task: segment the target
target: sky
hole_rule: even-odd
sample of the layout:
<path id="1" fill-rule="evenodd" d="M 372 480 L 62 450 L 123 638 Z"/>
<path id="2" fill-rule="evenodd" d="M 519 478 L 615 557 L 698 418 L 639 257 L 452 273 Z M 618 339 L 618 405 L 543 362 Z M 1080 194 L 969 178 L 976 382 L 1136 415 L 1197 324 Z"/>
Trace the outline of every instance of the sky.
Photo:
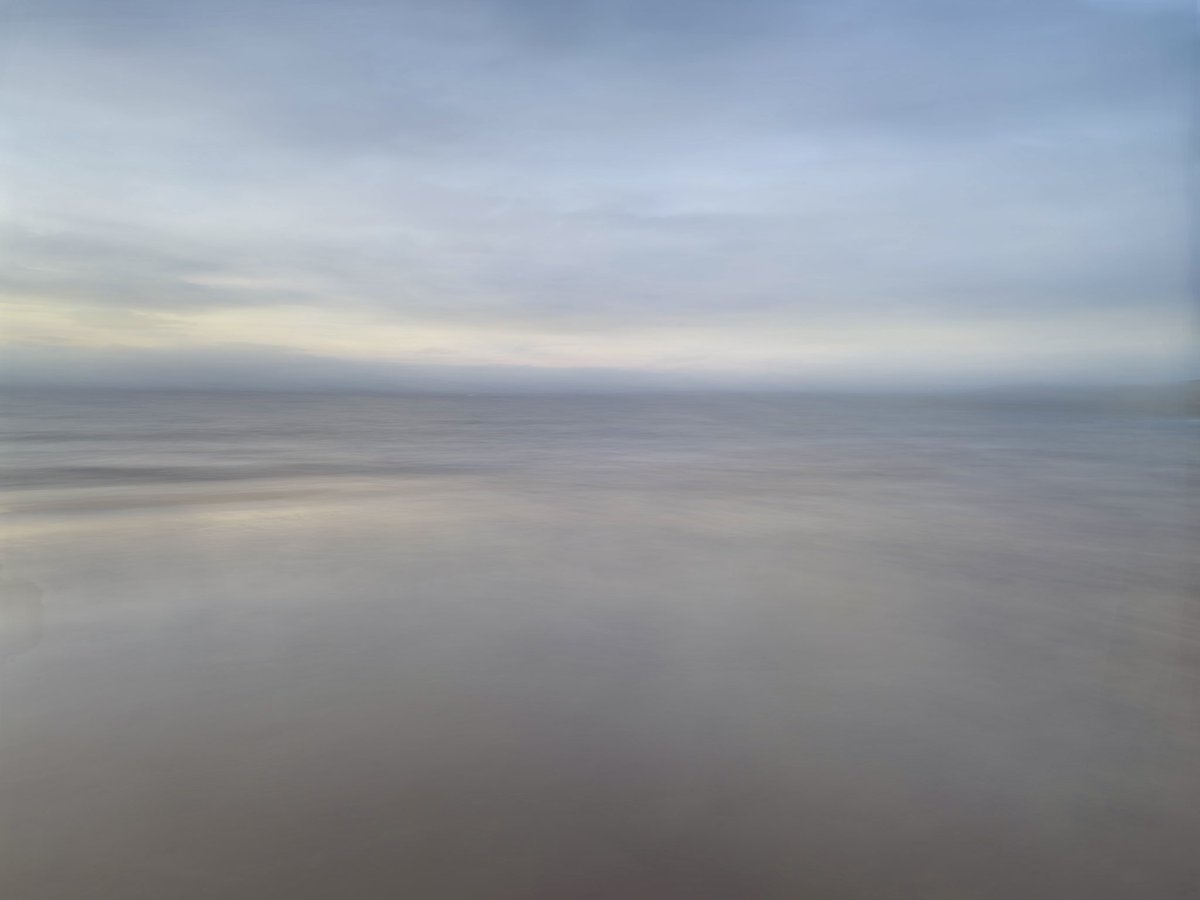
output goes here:
<path id="1" fill-rule="evenodd" d="M 743 385 L 890 387 L 1161 381 L 1195 376 L 1186 197 L 1196 13 L 1185 0 L 329 0 L 6 0 L 0 20 L 0 230 L 3 376 L 11 383 L 90 383 L 158 386 Z"/>

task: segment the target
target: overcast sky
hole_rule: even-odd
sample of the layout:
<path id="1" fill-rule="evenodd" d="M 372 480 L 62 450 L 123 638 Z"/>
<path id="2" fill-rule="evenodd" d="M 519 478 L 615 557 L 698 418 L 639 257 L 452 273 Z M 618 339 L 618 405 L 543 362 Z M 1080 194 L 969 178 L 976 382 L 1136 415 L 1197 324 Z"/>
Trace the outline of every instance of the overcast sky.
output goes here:
<path id="1" fill-rule="evenodd" d="M 8 0 L 2 26 L 3 337 L 9 378 L 147 383 L 346 384 L 462 377 L 569 385 L 609 377 L 625 383 L 793 383 L 800 385 L 961 385 L 1019 381 L 1139 381 L 1188 376 L 1194 341 L 1187 288 L 1186 117 L 1196 35 L 1192 3 L 1148 0 Z"/>

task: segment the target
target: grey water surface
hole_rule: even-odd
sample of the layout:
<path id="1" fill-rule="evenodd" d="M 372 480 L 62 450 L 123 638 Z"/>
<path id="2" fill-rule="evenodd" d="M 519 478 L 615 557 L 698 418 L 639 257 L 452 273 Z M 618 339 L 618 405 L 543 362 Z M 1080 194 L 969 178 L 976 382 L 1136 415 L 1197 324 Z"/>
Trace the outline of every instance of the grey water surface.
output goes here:
<path id="1" fill-rule="evenodd" d="M 0 770 L 4 896 L 25 900 L 708 900 L 891 898 L 898 900 L 1182 900 L 1200 895 L 1200 616 L 1193 588 L 1195 420 L 1051 405 L 787 395 L 403 396 L 12 391 L 2 399 L 5 529 L 1 577 Z"/>

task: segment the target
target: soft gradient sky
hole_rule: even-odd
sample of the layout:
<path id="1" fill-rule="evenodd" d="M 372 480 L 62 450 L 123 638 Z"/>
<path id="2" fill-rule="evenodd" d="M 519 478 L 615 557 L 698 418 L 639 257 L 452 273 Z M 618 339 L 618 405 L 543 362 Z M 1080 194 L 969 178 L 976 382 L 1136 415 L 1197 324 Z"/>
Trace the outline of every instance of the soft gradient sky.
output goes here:
<path id="1" fill-rule="evenodd" d="M 342 385 L 487 380 L 496 383 L 781 383 L 858 386 L 1158 380 L 1186 376 L 1193 340 L 1187 291 L 1185 165 L 1195 31 L 1192 3 L 1136 0 L 45 0 L 10 0 L 3 15 L 3 328 L 7 377 L 19 381 Z"/>

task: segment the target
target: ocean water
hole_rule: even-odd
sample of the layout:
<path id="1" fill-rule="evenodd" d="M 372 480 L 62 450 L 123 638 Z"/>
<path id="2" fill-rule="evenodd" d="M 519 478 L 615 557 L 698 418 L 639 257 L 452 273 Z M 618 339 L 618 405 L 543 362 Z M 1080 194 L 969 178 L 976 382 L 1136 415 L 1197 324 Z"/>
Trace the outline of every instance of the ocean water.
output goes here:
<path id="1" fill-rule="evenodd" d="M 21 900 L 506 900 L 1191 899 L 1200 891 L 1200 617 L 1194 586 L 1196 421 L 1064 407 L 774 395 L 578 396 L 385 396 L 99 392 L 7 394 L 2 400 L 5 531 L 0 578 L 4 655 L 0 663 L 0 885 Z"/>

